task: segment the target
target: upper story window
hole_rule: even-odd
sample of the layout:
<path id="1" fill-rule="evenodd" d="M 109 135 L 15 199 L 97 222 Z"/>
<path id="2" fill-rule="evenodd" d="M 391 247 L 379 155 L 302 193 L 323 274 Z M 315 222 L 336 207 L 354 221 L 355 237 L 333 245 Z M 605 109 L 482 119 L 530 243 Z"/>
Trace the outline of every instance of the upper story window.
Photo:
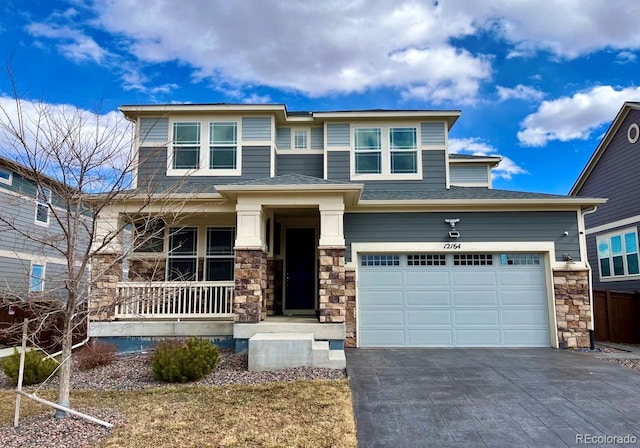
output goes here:
<path id="1" fill-rule="evenodd" d="M 49 210 L 51 199 L 51 191 L 49 188 L 37 186 L 36 189 L 36 203 L 35 220 L 36 224 L 45 225 L 49 225 Z"/>
<path id="2" fill-rule="evenodd" d="M 204 123 L 197 121 L 174 122 L 172 126 L 173 132 L 171 150 L 169 154 L 168 175 L 182 175 L 191 170 L 194 174 L 228 176 L 240 175 L 240 154 L 241 150 L 238 121 L 229 121 L 212 121 Z"/>
<path id="3" fill-rule="evenodd" d="M 209 136 L 209 169 L 237 169 L 237 122 L 211 122 Z"/>
<path id="4" fill-rule="evenodd" d="M 380 174 L 382 171 L 382 140 L 380 128 L 360 128 L 354 130 L 355 170 L 356 174 Z"/>
<path id="5" fill-rule="evenodd" d="M 418 132 L 417 127 L 409 126 L 376 126 L 355 128 L 353 142 L 354 150 L 352 175 L 358 176 L 381 175 L 372 177 L 370 179 L 383 178 L 386 174 L 391 179 L 400 179 L 403 175 L 407 179 L 418 179 L 421 173 L 420 162 L 421 158 L 418 149 Z"/>
<path id="6" fill-rule="evenodd" d="M 0 183 L 11 185 L 12 183 L 12 172 L 3 168 L 0 168 Z"/>
<path id="7" fill-rule="evenodd" d="M 173 124 L 173 169 L 197 169 L 200 165 L 200 147 L 201 127 L 199 122 L 182 122 Z"/>
<path id="8" fill-rule="evenodd" d="M 640 274 L 639 260 L 638 255 L 638 238 L 636 229 L 629 229 L 616 233 L 597 237 L 597 247 L 600 271 L 600 275 L 601 279 L 622 277 Z"/>
<path id="9" fill-rule="evenodd" d="M 299 150 L 307 149 L 308 147 L 308 132 L 305 130 L 298 130 L 294 131 L 294 149 Z"/>
<path id="10" fill-rule="evenodd" d="M 416 128 L 390 128 L 389 133 L 389 141 L 391 164 L 391 173 L 408 173 L 412 174 L 417 173 L 417 132 Z"/>

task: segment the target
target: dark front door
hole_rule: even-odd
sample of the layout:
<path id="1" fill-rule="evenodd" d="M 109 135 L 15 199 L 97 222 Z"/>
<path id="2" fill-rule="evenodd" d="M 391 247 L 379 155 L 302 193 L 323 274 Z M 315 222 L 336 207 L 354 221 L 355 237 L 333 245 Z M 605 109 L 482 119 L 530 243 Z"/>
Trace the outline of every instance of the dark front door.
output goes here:
<path id="1" fill-rule="evenodd" d="M 316 293 L 316 241 L 315 228 L 287 228 L 286 232 L 285 271 L 285 314 L 311 313 L 315 311 Z"/>

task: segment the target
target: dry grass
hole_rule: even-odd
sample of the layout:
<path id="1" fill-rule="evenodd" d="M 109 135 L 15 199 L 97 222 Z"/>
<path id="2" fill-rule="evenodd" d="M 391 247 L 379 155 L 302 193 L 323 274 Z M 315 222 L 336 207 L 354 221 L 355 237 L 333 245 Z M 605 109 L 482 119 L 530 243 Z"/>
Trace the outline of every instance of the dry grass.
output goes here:
<path id="1" fill-rule="evenodd" d="M 101 447 L 198 447 L 209 446 L 232 447 L 356 447 L 357 443 L 350 391 L 346 380 L 335 381 L 303 381 L 291 383 L 277 383 L 255 386 L 204 387 L 189 386 L 148 390 L 135 392 L 105 392 L 83 391 L 72 392 L 72 406 L 79 408 L 106 408 L 119 409 L 128 420 L 101 443 Z M 0 426 L 12 425 L 15 392 L 3 390 L 0 394 Z M 27 417 L 47 413 L 52 414 L 51 410 L 28 399 L 23 399 L 21 417 Z M 39 396 L 55 400 L 55 392 L 43 391 Z"/>

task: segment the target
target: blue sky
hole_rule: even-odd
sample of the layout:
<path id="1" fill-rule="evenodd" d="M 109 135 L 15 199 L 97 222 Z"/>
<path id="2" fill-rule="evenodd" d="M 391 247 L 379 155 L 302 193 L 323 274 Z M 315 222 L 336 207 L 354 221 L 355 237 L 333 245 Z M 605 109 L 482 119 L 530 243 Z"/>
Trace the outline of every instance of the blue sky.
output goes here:
<path id="1" fill-rule="evenodd" d="M 363 109 L 460 109 L 463 113 L 449 135 L 452 152 L 503 156 L 501 167 L 494 171 L 494 188 L 566 194 L 624 101 L 640 101 L 640 0 L 482 0 L 395 1 L 379 0 L 258 0 L 250 1 L 208 0 L 67 0 L 6 0 L 0 3 L 0 63 L 11 61 L 21 96 L 54 104 L 69 104 L 107 114 L 123 104 L 228 102 L 233 103 L 285 103 L 289 111 Z M 0 76 L 0 103 L 11 93 L 7 76 Z"/>

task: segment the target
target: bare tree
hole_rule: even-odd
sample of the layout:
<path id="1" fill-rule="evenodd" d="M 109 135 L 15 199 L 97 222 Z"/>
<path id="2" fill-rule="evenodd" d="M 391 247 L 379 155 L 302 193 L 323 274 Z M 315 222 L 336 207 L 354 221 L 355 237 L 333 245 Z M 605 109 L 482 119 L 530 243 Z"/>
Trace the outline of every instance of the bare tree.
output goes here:
<path id="1" fill-rule="evenodd" d="M 0 143 L 5 158 L 19 162 L 13 167 L 18 175 L 33 182 L 36 190 L 33 199 L 41 198 L 42 213 L 47 212 L 51 225 L 27 230 L 16 217 L 0 213 L 0 229 L 10 230 L 15 236 L 33 243 L 42 253 L 53 254 L 65 262 L 64 271 L 57 281 L 41 293 L 38 301 L 32 300 L 28 288 L 15 289 L 3 296 L 10 303 L 36 303 L 34 310 L 40 328 L 57 319 L 61 350 L 58 403 L 64 406 L 69 404 L 71 372 L 71 357 L 74 327 L 85 320 L 91 287 L 110 271 L 111 267 L 123 261 L 134 247 L 122 251 L 107 265 L 90 273 L 91 261 L 94 256 L 122 239 L 130 231 L 132 222 L 136 222 L 141 234 L 145 234 L 152 215 L 145 210 L 152 201 L 172 197 L 172 191 L 155 192 L 150 185 L 135 185 L 134 176 L 137 160 L 135 152 L 133 125 L 117 112 L 104 114 L 88 112 L 78 107 L 49 105 L 42 101 L 24 101 L 18 93 L 10 67 L 8 71 L 12 89 L 12 98 L 0 98 Z M 135 207 L 126 209 L 127 219 L 118 219 L 117 224 L 106 232 L 99 228 L 97 219 L 107 208 L 126 203 L 130 205 L 135 197 Z M 166 219 L 173 219 L 180 207 L 175 200 Z M 145 244 L 143 240 L 137 237 L 134 244 Z M 161 218 L 160 214 L 153 212 L 154 219 Z"/>

